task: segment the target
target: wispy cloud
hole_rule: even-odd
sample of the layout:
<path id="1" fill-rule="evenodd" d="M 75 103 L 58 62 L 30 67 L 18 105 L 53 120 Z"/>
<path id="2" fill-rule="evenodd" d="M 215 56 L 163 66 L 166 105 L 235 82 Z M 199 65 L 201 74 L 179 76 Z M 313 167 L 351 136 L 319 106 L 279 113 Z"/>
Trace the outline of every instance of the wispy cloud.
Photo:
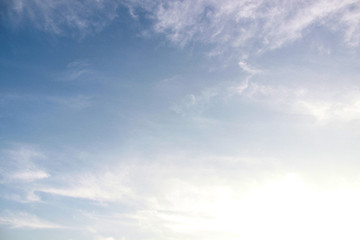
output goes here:
<path id="1" fill-rule="evenodd" d="M 45 220 L 41 219 L 37 216 L 26 212 L 14 212 L 6 211 L 1 214 L 0 219 L 0 224 L 8 225 L 13 228 L 37 229 L 52 229 L 65 228 L 65 227 Z"/>
<path id="2" fill-rule="evenodd" d="M 23 188 L 26 188 L 22 190 L 24 192 L 20 194 L 16 193 L 8 193 L 3 195 L 3 196 L 5 199 L 21 203 L 29 203 L 38 202 L 42 202 L 42 199 L 37 195 L 33 189 L 30 188 L 33 188 L 28 186 Z M 27 189 L 27 187 L 29 187 L 29 189 Z"/>
<path id="3" fill-rule="evenodd" d="M 313 116 L 320 122 L 324 123 L 336 121 L 344 122 L 348 122 L 356 120 L 360 120 L 360 94 L 359 91 L 356 95 L 352 96 L 347 95 L 342 98 L 344 99 L 324 100 L 320 99 L 314 100 L 298 100 L 297 105 L 298 109 L 302 109 L 306 113 Z"/>
<path id="4" fill-rule="evenodd" d="M 181 157 L 175 156 L 163 156 L 163 164 L 157 161 L 150 163 L 137 163 L 131 162 L 113 166 L 106 171 L 94 170 L 91 175 L 82 173 L 73 175 L 71 179 L 65 178 L 61 186 L 71 184 L 75 185 L 73 191 L 69 189 L 53 186 L 54 191 L 44 189 L 47 193 L 70 197 L 77 199 L 88 199 L 113 206 L 113 210 L 104 212 L 92 207 L 90 211 L 82 211 L 75 214 L 78 221 L 88 228 L 90 232 L 97 235 L 112 236 L 117 239 L 131 239 L 138 233 L 154 238 L 159 237 L 168 239 L 173 237 L 177 234 L 186 236 L 187 232 L 176 228 L 188 228 L 192 222 L 207 222 L 208 215 L 204 211 L 225 194 L 230 191 L 231 178 L 235 176 L 225 170 L 216 167 L 219 163 L 224 164 L 233 169 L 237 163 L 254 164 L 249 161 L 238 158 L 210 156 L 206 157 L 181 161 Z M 122 191 L 122 184 L 132 189 L 132 194 Z M 223 183 L 217 182 L 218 176 L 226 176 Z M 189 219 L 188 223 L 181 222 L 185 219 Z M 191 166 L 184 162 L 193 162 Z M 237 168 L 236 174 L 242 171 Z M 189 232 L 193 234 L 193 227 Z M 62 192 L 58 189 L 67 189 Z M 79 178 L 84 180 L 79 182 Z"/>
<path id="5" fill-rule="evenodd" d="M 116 17 L 116 10 L 120 2 L 112 0 L 100 1 L 95 0 L 77 1 L 71 1 L 67 0 L 63 1 L 25 0 L 15 0 L 7 2 L 7 15 L 13 22 L 17 22 L 19 24 L 24 24 L 25 22 L 29 22 L 42 30 L 54 34 L 63 34 L 68 35 L 70 30 L 70 35 L 75 34 L 81 37 L 87 34 L 100 31 L 110 22 Z"/>
<path id="6" fill-rule="evenodd" d="M 313 2 L 309 1 L 281 1 L 273 0 L 269 1 L 255 0 L 237 1 L 233 0 L 221 1 L 204 0 L 198 1 L 185 0 L 162 3 L 157 9 L 154 14 L 156 20 L 155 31 L 163 33 L 173 42 L 182 45 L 192 42 L 201 42 L 210 44 L 215 46 L 214 52 L 222 52 L 236 49 L 240 50 L 236 54 L 251 54 L 271 49 L 275 49 L 301 38 L 309 32 L 313 26 L 322 26 L 329 29 L 334 29 L 340 33 L 345 30 L 344 40 L 351 45 L 357 45 L 359 33 L 358 23 L 359 9 L 357 0 L 340 1 L 336 0 L 329 1 L 325 0 Z"/>
<path id="7" fill-rule="evenodd" d="M 130 157 L 133 160 L 117 164 L 111 167 L 102 167 L 91 172 L 81 172 L 74 174 L 69 178 L 66 174 L 58 177 L 53 185 L 49 184 L 48 187 L 42 187 L 37 190 L 48 193 L 76 198 L 88 199 L 101 202 L 115 202 L 128 201 L 128 199 L 145 198 L 146 192 L 164 187 L 168 179 L 186 178 L 188 176 L 196 176 L 201 172 L 209 178 L 213 172 L 218 171 L 219 174 L 225 173 L 225 169 L 233 169 L 237 165 L 259 166 L 260 159 L 251 159 L 238 157 L 224 156 L 215 156 L 209 155 L 196 157 L 185 154 L 175 155 L 161 154 L 154 159 L 134 159 Z M 216 168 L 220 162 L 223 168 L 223 172 Z M 191 162 L 191 166 L 187 165 Z"/>
<path id="8" fill-rule="evenodd" d="M 9 188 L 9 193 L 3 196 L 8 199 L 14 200 L 18 202 L 37 202 L 41 201 L 40 197 L 35 194 L 33 185 L 50 177 L 50 173 L 47 172 L 45 168 L 42 167 L 40 163 L 46 159 L 46 155 L 35 147 L 24 144 L 16 144 L 9 148 L 1 150 L 0 161 L 3 167 L 0 172 L 1 179 L 1 183 L 5 185 Z"/>
<path id="9" fill-rule="evenodd" d="M 41 187 L 37 189 L 37 191 L 57 195 L 74 198 L 86 199 L 94 201 L 105 202 L 114 202 L 122 200 L 128 198 L 133 195 L 131 188 L 124 183 L 126 178 L 121 176 L 125 173 L 121 172 L 106 171 L 102 173 L 82 173 L 76 176 L 73 176 L 70 178 L 64 176 L 64 178 L 59 180 L 61 183 L 61 187 L 50 186 L 46 187 Z"/>
<path id="10" fill-rule="evenodd" d="M 27 170 L 21 170 L 13 173 L 10 177 L 13 179 L 21 180 L 26 181 L 32 181 L 47 178 L 50 176 L 47 172 L 41 170 L 35 169 L 36 170 L 29 169 L 25 169 Z"/>
<path id="11" fill-rule="evenodd" d="M 359 44 L 360 29 L 358 25 L 360 17 L 359 2 L 355 0 L 333 0 L 309 1 L 247 0 L 243 1 L 229 0 L 224 1 L 204 0 L 194 1 L 190 0 L 162 1 L 112 0 L 98 1 L 94 0 L 74 1 L 15 0 L 7 3 L 7 15 L 13 22 L 24 23 L 27 19 L 38 28 L 56 34 L 64 34 L 69 30 L 84 36 L 89 33 L 101 31 L 104 27 L 115 19 L 118 15 L 117 8 L 121 5 L 127 7 L 134 20 L 138 19 L 137 9 L 142 9 L 154 23 L 152 28 L 154 32 L 164 34 L 171 41 L 182 46 L 192 42 L 199 42 L 208 44 L 212 46 L 211 55 L 221 54 L 225 52 L 230 53 L 236 49 L 236 55 L 243 55 L 254 54 L 271 49 L 275 49 L 304 37 L 311 32 L 314 26 L 327 28 L 331 31 L 335 31 L 342 35 L 345 42 L 351 46 L 355 46 Z"/>
<path id="12" fill-rule="evenodd" d="M 241 96 L 258 103 L 267 105 L 278 111 L 283 111 L 292 114 L 302 114 L 312 116 L 319 123 L 323 124 L 333 122 L 348 122 L 360 119 L 360 91 L 355 87 L 351 89 L 347 88 L 334 90 L 327 90 L 325 91 L 320 88 L 299 87 L 289 87 L 281 85 L 267 85 L 254 82 L 248 84 L 246 90 L 241 83 L 238 88 L 234 88 Z"/>
<path id="13" fill-rule="evenodd" d="M 351 46 L 358 46 L 360 42 L 360 26 L 359 28 L 360 18 L 359 3 L 355 4 L 350 8 L 345 9 L 343 14 L 340 20 L 340 25 L 345 26 L 344 28 L 345 32 L 345 42 Z"/>
<path id="14" fill-rule="evenodd" d="M 248 74 L 253 75 L 257 74 L 261 72 L 260 70 L 255 68 L 251 66 L 249 66 L 249 64 L 244 61 L 239 61 L 239 65 L 243 71 L 247 72 Z"/>
<path id="15" fill-rule="evenodd" d="M 202 89 L 200 92 L 186 95 L 178 102 L 173 105 L 171 109 L 177 113 L 183 116 L 194 116 L 198 117 L 208 108 L 212 105 L 217 102 L 223 102 L 225 101 L 235 94 L 238 95 L 248 89 L 250 85 L 253 78 L 257 75 L 261 74 L 262 71 L 252 66 L 244 60 L 240 60 L 238 64 L 241 69 L 246 75 L 239 85 L 238 82 L 228 81 L 223 81 L 212 86 Z"/>
<path id="16" fill-rule="evenodd" d="M 183 116 L 191 117 L 195 119 L 202 116 L 207 110 L 217 104 L 223 105 L 229 100 L 237 97 L 241 100 L 259 105 L 265 106 L 274 111 L 278 111 L 289 114 L 294 114 L 308 116 L 312 117 L 318 124 L 339 123 L 343 123 L 360 120 L 360 91 L 356 86 L 350 87 L 337 88 L 329 86 L 325 89 L 321 87 L 309 87 L 300 83 L 295 86 L 291 86 L 287 84 L 262 83 L 253 79 L 255 75 L 261 72 L 260 70 L 255 70 L 245 65 L 245 71 L 249 73 L 240 83 L 229 82 L 216 85 L 200 91 L 200 93 L 187 95 L 179 102 L 173 105 L 172 110 Z"/>
<path id="17" fill-rule="evenodd" d="M 35 148 L 31 146 L 21 144 L 17 144 L 16 148 L 2 150 L 2 161 L 4 167 L 1 173 L 3 177 L 8 180 L 16 180 L 29 182 L 49 177 L 49 174 L 44 170 L 39 167 L 35 162 L 42 159 L 46 158 L 43 152 L 39 151 Z"/>
<path id="18" fill-rule="evenodd" d="M 9 128 L 3 138 L 24 139 L 42 144 L 44 148 L 23 144 L 15 144 L 0 150 L 0 165 L 1 203 L 6 210 L 1 212 L 0 222 L 9 232 L 21 229 L 59 229 L 67 228 L 59 223 L 69 223 L 82 233 L 79 238 L 98 240 L 153 239 L 189 240 L 278 239 L 359 239 L 358 222 L 360 196 L 356 157 L 359 152 L 356 143 L 360 117 L 360 89 L 356 87 L 358 76 L 357 52 L 350 61 L 343 61 L 346 67 L 335 69 L 348 52 L 334 62 L 330 58 L 341 51 L 332 51 L 333 43 L 342 38 L 346 47 L 357 47 L 360 42 L 360 0 L 289 0 L 153 0 L 15 0 L 2 2 L 10 19 L 55 35 L 76 35 L 81 37 L 99 31 L 116 18 L 121 4 L 129 7 L 131 18 L 115 22 L 111 29 L 136 21 L 157 37 L 149 42 L 133 38 L 138 25 L 120 42 L 109 30 L 104 35 L 92 39 L 79 50 L 68 52 L 78 46 L 67 40 L 60 60 L 46 63 L 53 54 L 51 45 L 38 46 L 39 35 L 30 30 L 32 42 L 25 44 L 20 34 L 5 36 L 11 49 L 6 54 L 10 57 L 29 62 L 29 56 L 20 49 L 24 47 L 39 54 L 33 65 L 45 64 L 42 69 L 49 69 L 70 58 L 61 71 L 51 74 L 59 81 L 33 80 L 39 73 L 28 71 L 32 78 L 16 72 L 16 68 L 7 70 L 7 88 L 21 93 L 1 98 L 2 107 L 10 101 L 20 101 L 7 107 L 16 116 L 5 120 L 1 129 Z M 207 55 L 229 57 L 234 64 L 225 69 L 204 73 L 212 59 L 197 58 L 205 51 Z M 193 51 L 195 58 L 171 49 L 153 50 L 158 41 L 166 41 Z M 85 85 L 99 76 L 109 76 L 111 83 L 101 88 Z M 330 54 L 314 60 L 300 47 L 309 47 Z M 336 36 L 323 45 L 311 36 L 326 37 L 320 34 L 328 31 Z M 332 182 L 323 189 L 315 178 L 319 175 Z M 161 79 L 166 75 L 174 76 L 157 84 L 155 92 L 150 88 L 154 79 Z M 285 48 L 296 41 L 306 38 L 306 46 Z M 94 46 L 103 43 L 104 38 L 110 45 L 92 52 Z M 90 55 L 99 65 L 83 59 L 83 55 Z M 338 173 L 338 178 L 333 176 L 338 167 L 351 170 Z M 45 83 L 43 87 L 37 88 L 37 83 Z M 133 57 L 131 49 L 138 49 Z M 39 49 L 30 47 L 34 42 Z M 113 47 L 120 48 L 110 53 Z"/>
<path id="19" fill-rule="evenodd" d="M 65 82 L 84 81 L 86 82 L 97 81 L 98 74 L 97 72 L 92 65 L 88 60 L 80 59 L 81 60 L 77 60 L 69 62 L 66 66 L 64 70 L 59 76 L 56 80 L 62 81 Z"/>
<path id="20" fill-rule="evenodd" d="M 342 230 L 335 229 L 325 236 L 331 238 L 332 234 L 338 234 L 344 230 L 354 233 L 356 227 L 351 224 L 353 212 L 359 213 L 358 202 L 360 196 L 357 191 L 352 189 L 342 192 L 336 189 L 332 189 L 321 192 L 301 179 L 301 174 L 287 173 L 286 169 L 268 170 L 277 165 L 277 161 L 270 161 L 266 159 L 249 159 L 233 156 L 220 156 L 204 155 L 196 157 L 192 154 L 184 155 L 162 155 L 155 159 L 148 159 L 125 161 L 107 168 L 94 169 L 90 172 L 71 173 L 71 177 L 65 173 L 53 181 L 36 187 L 37 191 L 53 194 L 53 198 L 60 196 L 72 197 L 74 201 L 81 199 L 86 199 L 110 205 L 112 208 L 92 208 L 72 213 L 77 222 L 77 229 L 87 229 L 95 239 L 131 239 L 141 233 L 148 238 L 159 239 L 186 238 L 195 240 L 209 235 L 211 240 L 239 238 L 243 236 L 258 240 L 268 236 L 279 239 L 288 239 L 292 232 L 297 232 L 300 226 L 308 231 L 303 231 L 302 238 L 314 239 L 312 234 L 319 234 L 329 226 L 340 226 Z M 32 214 L 20 212 L 5 212 L 0 219 L 0 223 L 16 228 L 48 229 L 65 227 L 43 220 Z M 333 206 L 339 206 L 346 202 L 349 204 L 344 213 L 333 209 Z M 326 221 L 328 214 L 337 216 L 334 221 Z M 321 224 L 319 230 L 311 228 L 316 222 Z M 254 235 L 255 230 L 260 227 L 264 230 Z M 342 224 L 344 218 L 349 225 Z M 289 218 L 294 224 L 288 224 Z M 244 228 L 238 228 L 239 222 Z"/>

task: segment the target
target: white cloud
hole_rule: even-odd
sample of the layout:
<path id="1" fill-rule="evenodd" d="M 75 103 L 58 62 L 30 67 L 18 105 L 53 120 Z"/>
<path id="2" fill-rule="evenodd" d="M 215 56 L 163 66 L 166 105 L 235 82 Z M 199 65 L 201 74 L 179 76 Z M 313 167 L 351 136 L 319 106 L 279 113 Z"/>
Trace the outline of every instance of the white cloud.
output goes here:
<path id="1" fill-rule="evenodd" d="M 30 182 L 47 178 L 51 175 L 39 167 L 36 163 L 37 161 L 45 159 L 46 157 L 44 153 L 31 146 L 21 144 L 17 144 L 14 148 L 2 150 L 2 159 L 4 167 L 0 174 L 7 180 L 13 181 L 11 180 Z"/>
<path id="2" fill-rule="evenodd" d="M 40 197 L 36 194 L 34 189 L 36 184 L 49 178 L 50 175 L 39 163 L 46 159 L 46 155 L 35 147 L 23 144 L 15 144 L 10 148 L 1 150 L 0 160 L 3 166 L 0 171 L 1 183 L 7 186 L 9 190 L 9 192 L 3 196 L 4 198 L 24 203 L 33 202 L 41 202 Z"/>
<path id="3" fill-rule="evenodd" d="M 6 155 L 12 160 L 18 163 L 28 164 L 32 163 L 34 159 L 44 159 L 46 155 L 42 152 L 31 146 L 23 144 L 17 144 L 11 149 L 5 150 Z"/>
<path id="4" fill-rule="evenodd" d="M 329 101 L 315 100 L 308 100 L 298 101 L 297 105 L 299 109 L 303 109 L 304 113 L 314 116 L 318 121 L 322 122 L 341 121 L 346 122 L 354 120 L 360 120 L 360 93 L 357 97 L 351 98 L 344 101 L 338 100 Z"/>
<path id="5" fill-rule="evenodd" d="M 112 237 L 108 237 L 98 236 L 93 239 L 95 240 L 114 240 L 116 239 Z"/>
<path id="6" fill-rule="evenodd" d="M 38 188 L 37 190 L 46 193 L 69 197 L 87 199 L 95 201 L 104 202 L 113 202 L 120 201 L 133 195 L 132 190 L 123 182 L 127 179 L 123 176 L 124 172 L 118 172 L 107 171 L 100 173 L 83 173 L 76 176 L 65 177 L 61 180 L 61 187 L 55 187 L 51 186 Z"/>
<path id="7" fill-rule="evenodd" d="M 257 74 L 261 72 L 260 70 L 255 68 L 251 66 L 249 66 L 249 64 L 244 61 L 239 61 L 239 65 L 243 71 L 247 72 L 248 74 L 253 75 Z"/>
<path id="8" fill-rule="evenodd" d="M 260 84 L 256 82 L 247 82 L 246 88 L 243 83 L 231 89 L 243 97 L 255 102 L 267 105 L 274 109 L 294 114 L 302 114 L 312 116 L 318 123 L 341 122 L 347 122 L 355 120 L 360 120 L 360 91 L 355 87 L 351 89 L 347 88 L 335 90 L 324 90 L 319 88 L 293 87 Z"/>
<path id="9" fill-rule="evenodd" d="M 8 225 L 13 228 L 20 228 L 41 229 L 52 229 L 63 228 L 65 227 L 45 220 L 41 219 L 35 215 L 24 212 L 14 212 L 6 211 L 1 214 L 0 219 L 0 224 Z"/>
<path id="10" fill-rule="evenodd" d="M 257 164 L 256 162 L 238 158 L 210 156 L 196 159 L 188 156 L 174 156 L 161 156 L 160 163 L 156 160 L 146 163 L 140 163 L 135 160 L 116 165 L 108 169 L 99 169 L 92 172 L 82 172 L 68 176 L 64 175 L 55 177 L 54 175 L 52 183 L 44 183 L 33 190 L 45 193 L 75 198 L 84 199 L 105 203 L 121 203 L 133 205 L 139 203 L 144 204 L 146 198 L 147 192 L 160 188 L 166 184 L 167 179 L 182 177 L 179 175 L 196 174 L 202 171 L 201 166 L 206 165 L 210 166 L 204 173 L 208 171 L 216 171 L 211 166 L 220 162 L 225 166 L 231 166 L 237 163 L 250 164 Z M 186 165 L 186 159 L 192 159 L 193 168 Z"/>
<path id="11" fill-rule="evenodd" d="M 36 170 L 29 169 L 25 169 L 27 170 L 18 171 L 13 173 L 10 177 L 13 179 L 21 180 L 26 181 L 32 181 L 47 178 L 50 176 L 47 172 L 41 170 L 35 169 Z"/>
<path id="12" fill-rule="evenodd" d="M 344 27 L 345 37 L 345 42 L 349 44 L 351 46 L 358 46 L 360 42 L 360 29 L 359 25 L 360 21 L 360 17 L 359 4 L 353 4 L 355 5 L 351 8 L 346 9 L 344 14 L 343 15 L 340 20 L 341 25 L 346 26 Z"/>

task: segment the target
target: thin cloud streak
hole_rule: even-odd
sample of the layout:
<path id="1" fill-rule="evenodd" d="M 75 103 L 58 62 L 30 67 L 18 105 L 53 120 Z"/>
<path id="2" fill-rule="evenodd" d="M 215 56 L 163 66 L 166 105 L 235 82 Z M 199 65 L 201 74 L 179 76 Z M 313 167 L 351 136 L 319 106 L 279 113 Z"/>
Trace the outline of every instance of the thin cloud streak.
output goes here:
<path id="1" fill-rule="evenodd" d="M 47 178 L 50 176 L 47 172 L 40 170 L 35 170 L 27 169 L 23 171 L 18 171 L 14 173 L 10 176 L 10 178 L 18 180 L 29 181 L 39 180 L 42 179 Z"/>
<path id="2" fill-rule="evenodd" d="M 26 212 L 15 212 L 5 211 L 7 212 L 3 212 L 1 217 L 0 218 L 0 224 L 8 225 L 13 228 L 32 229 L 61 229 L 66 228 L 66 227 L 41 219 L 37 216 Z"/>

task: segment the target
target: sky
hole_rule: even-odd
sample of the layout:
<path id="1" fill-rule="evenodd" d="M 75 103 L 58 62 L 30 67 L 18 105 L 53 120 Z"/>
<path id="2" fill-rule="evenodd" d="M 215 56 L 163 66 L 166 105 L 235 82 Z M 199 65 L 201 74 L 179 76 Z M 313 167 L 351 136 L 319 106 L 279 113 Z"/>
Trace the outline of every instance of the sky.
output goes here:
<path id="1" fill-rule="evenodd" d="M 0 240 L 216 240 L 359 239 L 360 163 L 360 0 L 222 0 L 8 0 L 0 0 Z"/>

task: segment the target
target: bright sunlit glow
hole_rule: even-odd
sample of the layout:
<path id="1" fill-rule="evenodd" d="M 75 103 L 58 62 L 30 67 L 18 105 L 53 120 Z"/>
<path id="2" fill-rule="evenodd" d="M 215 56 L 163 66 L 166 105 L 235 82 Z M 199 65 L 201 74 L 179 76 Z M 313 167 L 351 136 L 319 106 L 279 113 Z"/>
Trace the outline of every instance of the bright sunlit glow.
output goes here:
<path id="1" fill-rule="evenodd" d="M 276 240 L 299 239 L 308 239 L 312 240 L 323 239 L 358 239 L 360 235 L 358 231 L 360 211 L 358 204 L 360 197 L 359 192 L 352 189 L 319 189 L 303 181 L 294 174 L 290 174 L 280 179 L 271 181 L 241 194 L 233 191 L 228 187 L 218 187 L 210 188 L 205 192 L 198 192 L 192 203 L 182 201 L 190 196 L 185 194 L 195 194 L 187 189 L 177 189 L 177 191 L 184 191 L 182 198 L 172 199 L 173 206 L 177 207 L 176 213 L 164 212 L 157 215 L 168 229 L 180 235 L 195 235 L 204 240 L 208 235 L 208 239 L 235 239 L 253 240 L 272 239 Z M 148 221 L 155 218 L 150 214 Z"/>

